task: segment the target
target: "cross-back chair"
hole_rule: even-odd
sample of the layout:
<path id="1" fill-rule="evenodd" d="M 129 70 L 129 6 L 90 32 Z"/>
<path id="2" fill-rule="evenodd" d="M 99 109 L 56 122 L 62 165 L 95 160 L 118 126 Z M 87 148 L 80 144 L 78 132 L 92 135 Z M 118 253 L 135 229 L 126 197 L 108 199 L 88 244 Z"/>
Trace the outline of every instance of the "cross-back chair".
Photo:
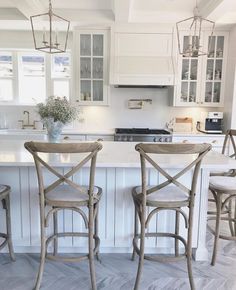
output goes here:
<path id="1" fill-rule="evenodd" d="M 102 189 L 94 185 L 95 170 L 97 154 L 102 148 L 101 144 L 97 142 L 89 143 L 63 143 L 59 144 L 53 143 L 26 142 L 25 147 L 33 156 L 35 163 L 37 174 L 39 190 L 39 194 L 41 237 L 41 251 L 39 271 L 34 289 L 39 289 L 43 274 L 45 259 L 59 260 L 73 262 L 89 259 L 91 282 L 93 290 L 97 290 L 94 263 L 94 255 L 98 255 L 100 240 L 97 233 L 98 213 L 98 205 L 102 193 Z M 79 257 L 66 257 L 58 254 L 58 238 L 67 236 L 84 237 L 88 237 L 88 253 Z M 80 214 L 85 224 L 87 232 L 58 232 L 57 217 L 58 212 L 64 209 L 71 210 Z M 62 174 L 53 166 L 45 160 L 43 153 L 53 154 L 56 153 L 76 154 L 76 160 L 80 160 L 66 173 Z M 83 167 L 83 166 L 90 161 L 89 181 L 89 185 L 80 185 L 70 178 Z M 43 168 L 52 173 L 58 179 L 47 186 L 45 184 Z M 48 226 L 51 217 L 53 217 L 53 223 L 54 231 L 52 235 L 46 237 L 45 231 Z M 46 251 L 50 242 L 53 242 L 54 248 L 52 255 Z M 46 212 L 45 207 L 48 206 L 52 209 Z M 88 214 L 83 210 L 88 207 Z"/>
<path id="2" fill-rule="evenodd" d="M 203 158 L 212 147 L 208 144 L 141 144 L 136 145 L 135 149 L 140 153 L 141 167 L 142 186 L 134 187 L 132 191 L 133 200 L 135 205 L 135 225 L 133 243 L 133 260 L 136 253 L 139 255 L 139 262 L 134 289 L 137 290 L 139 286 L 144 259 L 165 262 L 169 262 L 187 257 L 188 272 L 191 289 L 195 289 L 194 284 L 191 265 L 192 247 L 192 233 L 193 217 L 194 201 L 196 192 L 197 180 L 201 162 Z M 166 237 L 175 239 L 175 256 L 149 255 L 144 253 L 145 241 L 145 237 Z M 176 212 L 175 233 L 169 233 L 157 232 L 146 232 L 151 219 L 162 210 L 171 210 Z M 164 154 L 183 154 L 183 163 L 185 155 L 191 155 L 195 156 L 186 166 L 173 176 L 168 173 L 167 170 L 161 167 L 156 156 Z M 147 164 L 148 162 L 160 175 L 164 176 L 166 180 L 156 185 L 148 185 Z M 178 180 L 180 177 L 193 170 L 190 189 Z M 179 229 L 180 215 L 183 217 L 187 231 L 187 239 L 179 235 Z M 179 241 L 183 244 L 185 250 L 184 254 L 179 254 Z M 189 207 L 188 215 L 183 211 L 182 207 Z M 147 212 L 147 206 L 150 207 L 150 213 Z M 140 245 L 137 244 L 140 239 Z"/>
<path id="3" fill-rule="evenodd" d="M 11 224 L 10 204 L 10 193 L 11 189 L 10 186 L 6 185 L 0 185 L 0 200 L 2 203 L 3 209 L 5 209 L 6 215 L 6 233 L 0 233 L 0 237 L 4 240 L 0 243 L 0 250 L 6 246 L 7 244 L 8 246 L 9 252 L 11 260 L 15 262 L 15 258 L 12 241 Z"/>
<path id="4" fill-rule="evenodd" d="M 209 202 L 213 202 L 215 206 L 215 210 L 208 210 L 208 221 L 215 221 L 215 230 L 208 224 L 209 230 L 213 233 L 214 237 L 214 242 L 212 258 L 211 264 L 215 266 L 217 253 L 219 238 L 230 240 L 236 240 L 236 172 L 235 168 L 225 172 L 212 172 L 210 179 L 210 184 L 209 188 L 213 198 L 209 198 Z M 236 137 L 236 130 L 230 128 L 226 133 L 222 149 L 222 154 L 226 155 L 236 160 L 236 146 L 235 142 L 234 137 Z M 231 236 L 230 235 L 220 234 L 220 227 L 221 221 L 227 221 L 228 223 Z M 232 208 L 234 203 L 234 209 Z"/>

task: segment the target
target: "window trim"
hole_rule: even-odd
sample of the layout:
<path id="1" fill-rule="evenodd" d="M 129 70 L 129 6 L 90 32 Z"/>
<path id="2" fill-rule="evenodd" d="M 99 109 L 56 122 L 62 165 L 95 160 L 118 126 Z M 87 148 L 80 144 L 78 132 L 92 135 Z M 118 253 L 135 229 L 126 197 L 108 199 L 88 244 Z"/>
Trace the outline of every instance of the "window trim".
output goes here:
<path id="1" fill-rule="evenodd" d="M 33 54 L 40 54 L 44 55 L 45 61 L 45 84 L 46 88 L 45 95 L 45 101 L 48 95 L 49 96 L 53 95 L 53 80 L 68 80 L 69 84 L 69 99 L 71 102 L 72 90 L 72 68 L 73 70 L 72 61 L 72 55 L 71 50 L 66 50 L 68 51 L 64 54 L 68 54 L 70 59 L 70 77 L 64 78 L 63 77 L 57 78 L 52 78 L 52 59 L 53 55 L 46 54 L 40 53 L 32 49 L 0 49 L 0 53 L 12 53 L 13 71 L 13 76 L 8 78 L 12 79 L 13 85 L 13 99 L 4 101 L 5 100 L 0 100 L 0 106 L 30 106 L 32 107 L 36 105 L 36 103 L 28 102 L 24 103 L 20 101 L 19 87 L 20 75 L 20 65 L 21 65 L 19 60 L 21 55 L 26 53 Z M 7 77 L 0 77 L 1 80 Z"/>

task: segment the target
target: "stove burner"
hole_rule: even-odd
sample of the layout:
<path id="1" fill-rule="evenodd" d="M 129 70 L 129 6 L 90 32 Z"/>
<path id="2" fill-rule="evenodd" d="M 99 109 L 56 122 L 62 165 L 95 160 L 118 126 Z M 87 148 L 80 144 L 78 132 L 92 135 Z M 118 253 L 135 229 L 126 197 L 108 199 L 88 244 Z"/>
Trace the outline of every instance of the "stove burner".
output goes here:
<path id="1" fill-rule="evenodd" d="M 139 128 L 116 128 L 115 131 L 115 135 L 114 139 L 115 141 L 132 142 L 172 142 L 172 136 L 171 132 L 168 131 L 163 129 L 159 129 Z"/>
<path id="2" fill-rule="evenodd" d="M 140 134 L 162 135 L 172 134 L 170 132 L 163 129 L 158 129 L 140 128 L 116 128 L 115 131 L 116 134 Z"/>

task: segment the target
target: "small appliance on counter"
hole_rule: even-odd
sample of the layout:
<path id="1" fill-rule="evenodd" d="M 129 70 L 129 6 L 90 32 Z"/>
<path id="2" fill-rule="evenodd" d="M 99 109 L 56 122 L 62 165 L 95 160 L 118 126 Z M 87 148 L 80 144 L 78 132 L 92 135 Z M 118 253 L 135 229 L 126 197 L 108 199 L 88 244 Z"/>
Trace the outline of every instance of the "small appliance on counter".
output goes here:
<path id="1" fill-rule="evenodd" d="M 205 120 L 205 129 L 204 131 L 200 130 L 198 122 L 197 125 L 197 130 L 200 132 L 208 134 L 222 134 L 223 118 L 223 112 L 209 112 L 207 117 Z"/>

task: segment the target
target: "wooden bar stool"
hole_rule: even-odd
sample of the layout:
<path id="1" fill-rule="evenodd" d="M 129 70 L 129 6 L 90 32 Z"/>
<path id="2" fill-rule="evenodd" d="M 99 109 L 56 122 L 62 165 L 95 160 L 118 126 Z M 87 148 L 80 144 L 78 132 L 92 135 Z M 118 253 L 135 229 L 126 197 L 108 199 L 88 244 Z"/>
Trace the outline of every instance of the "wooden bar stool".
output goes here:
<path id="1" fill-rule="evenodd" d="M 8 245 L 9 253 L 12 261 L 15 261 L 15 257 L 13 249 L 12 241 L 11 226 L 10 207 L 10 187 L 7 185 L 0 185 L 0 201 L 2 201 L 2 205 L 6 212 L 6 233 L 0 233 L 0 237 L 3 238 L 3 242 L 0 245 L 0 250 L 6 246 L 7 245 Z"/>
<path id="2" fill-rule="evenodd" d="M 97 231 L 98 206 L 102 193 L 102 188 L 94 186 L 95 169 L 97 153 L 102 149 L 102 145 L 98 142 L 88 143 L 65 143 L 57 144 L 51 143 L 25 142 L 25 148 L 33 155 L 37 172 L 40 198 L 40 214 L 41 236 L 41 248 L 40 265 L 35 287 L 34 289 L 39 290 L 43 274 L 45 258 L 70 262 L 74 262 L 88 259 L 89 261 L 92 289 L 97 290 L 94 263 L 94 255 L 98 255 L 100 240 Z M 78 237 L 83 237 L 88 238 L 88 253 L 79 257 L 65 257 L 58 254 L 58 238 L 67 236 Z M 62 210 L 71 210 L 80 214 L 88 231 L 86 232 L 58 232 L 57 219 L 57 213 Z M 46 162 L 42 153 L 47 153 L 51 155 L 57 153 L 76 154 L 76 159 L 79 163 L 66 173 L 62 175 L 53 167 Z M 90 162 L 89 181 L 89 185 L 86 186 L 77 184 L 70 178 L 88 162 Z M 44 174 L 46 170 L 54 174 L 58 179 L 51 184 L 45 187 L 44 180 Z M 50 217 L 53 217 L 54 233 L 47 237 L 45 231 L 48 226 Z M 50 242 L 53 242 L 54 250 L 52 254 L 46 252 Z M 50 209 L 46 214 L 45 207 L 50 207 Z M 88 215 L 84 210 L 88 207 Z M 43 171 L 42 168 L 46 169 Z"/>
<path id="3" fill-rule="evenodd" d="M 213 197 L 209 199 L 209 202 L 213 202 L 215 205 L 215 210 L 208 210 L 208 221 L 215 220 L 215 229 L 212 229 L 208 222 L 208 227 L 211 232 L 214 236 L 214 242 L 212 258 L 211 265 L 215 265 L 217 253 L 219 238 L 230 240 L 236 240 L 236 176 L 236 171 L 233 169 L 226 172 L 215 172 L 211 173 L 209 185 L 209 189 Z M 222 154 L 226 154 L 226 148 L 230 147 L 231 151 L 229 157 L 236 159 L 236 147 L 234 139 L 236 135 L 236 130 L 231 129 L 226 132 L 226 134 L 222 150 Z M 220 234 L 220 229 L 221 221 L 227 221 L 228 223 L 231 236 L 229 235 Z"/>
<path id="4" fill-rule="evenodd" d="M 132 193 L 133 199 L 135 206 L 135 230 L 133 242 L 133 259 L 136 252 L 139 256 L 139 262 L 134 290 L 138 290 L 144 259 L 162 262 L 169 262 L 185 258 L 187 258 L 188 273 L 191 289 L 195 289 L 192 271 L 191 261 L 192 257 L 192 236 L 193 214 L 194 204 L 198 175 L 202 159 L 211 148 L 211 144 L 137 144 L 136 149 L 140 154 L 141 166 L 142 186 L 134 187 Z M 160 255 L 148 255 L 144 253 L 145 241 L 145 237 L 164 237 L 173 238 L 175 242 L 175 255 L 170 255 L 166 256 Z M 176 212 L 175 233 L 165 233 L 156 231 L 154 232 L 146 232 L 151 219 L 156 216 L 159 212 L 165 210 L 170 210 Z M 176 154 L 191 155 L 189 164 L 173 176 L 168 173 L 159 164 L 157 155 L 162 155 L 165 154 Z M 161 175 L 167 180 L 157 185 L 148 185 L 148 181 L 146 163 L 148 162 Z M 193 171 L 190 189 L 177 180 L 190 170 Z M 185 222 L 185 226 L 187 230 L 187 239 L 179 235 L 179 228 L 180 216 L 182 216 Z M 184 254 L 179 254 L 179 241 L 183 244 L 185 250 Z M 183 211 L 183 207 L 189 207 L 188 215 Z M 150 213 L 147 212 L 147 205 L 150 209 Z M 140 221 L 140 234 L 138 224 Z M 137 244 L 140 239 L 140 245 Z"/>

